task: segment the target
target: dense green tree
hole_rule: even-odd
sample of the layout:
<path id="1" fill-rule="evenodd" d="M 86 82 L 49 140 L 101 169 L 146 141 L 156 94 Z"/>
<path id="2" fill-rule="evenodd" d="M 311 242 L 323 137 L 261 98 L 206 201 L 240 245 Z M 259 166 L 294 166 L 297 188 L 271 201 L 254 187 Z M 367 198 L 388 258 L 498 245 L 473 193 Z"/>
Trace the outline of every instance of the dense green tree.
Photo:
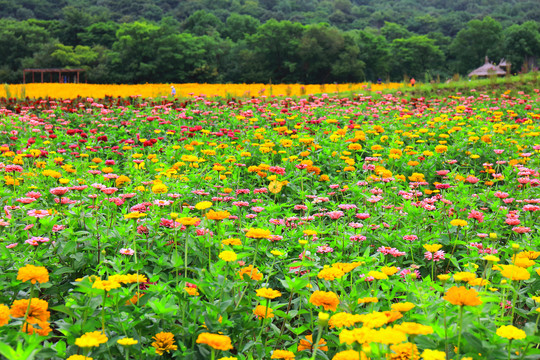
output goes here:
<path id="1" fill-rule="evenodd" d="M 385 21 L 384 26 L 380 30 L 381 34 L 385 37 L 388 42 L 392 42 L 393 40 L 398 39 L 407 38 L 414 35 L 403 26 L 399 24 Z"/>
<path id="2" fill-rule="evenodd" d="M 260 25 L 260 21 L 248 15 L 241 15 L 236 13 L 232 13 L 227 19 L 223 31 L 223 35 L 229 38 L 233 41 L 236 42 L 243 39 L 248 35 L 254 34 L 257 30 Z"/>
<path id="3" fill-rule="evenodd" d="M 435 40 L 431 39 L 424 35 L 419 35 L 404 39 L 396 39 L 392 42 L 391 47 L 393 64 L 391 73 L 394 79 L 398 80 L 404 75 L 417 78 L 423 80 L 427 71 L 436 72 L 443 66 L 444 59 L 444 55 L 440 49 L 435 45 Z"/>
<path id="4" fill-rule="evenodd" d="M 500 23 L 490 17 L 487 17 L 482 20 L 472 20 L 468 22 L 466 27 L 459 31 L 456 37 L 453 41 L 450 47 L 450 52 L 452 56 L 456 61 L 454 66 L 454 70 L 463 74 L 468 72 L 483 64 L 485 56 L 495 59 L 501 56 L 501 39 L 502 27 Z"/>
<path id="5" fill-rule="evenodd" d="M 258 28 L 257 32 L 247 38 L 248 45 L 252 47 L 255 53 L 257 62 L 263 65 L 264 71 L 265 82 L 270 81 L 276 83 L 294 81 L 296 71 L 298 71 L 299 62 L 298 49 L 304 28 L 301 24 L 287 21 L 279 22 L 275 20 L 269 20 Z"/>
<path id="6" fill-rule="evenodd" d="M 512 65 L 513 71 L 520 71 L 523 65 L 530 69 L 531 65 L 540 58 L 540 27 L 539 22 L 529 21 L 519 25 L 513 25 L 504 30 L 502 35 L 503 41 L 502 45 L 503 49 L 503 54 Z"/>
<path id="7" fill-rule="evenodd" d="M 119 24 L 111 21 L 106 22 L 101 22 L 95 23 L 87 27 L 82 31 L 78 33 L 78 37 L 81 43 L 81 44 L 90 46 L 99 44 L 110 48 L 116 40 L 116 32 L 119 28 Z"/>
<path id="8" fill-rule="evenodd" d="M 205 35 L 218 35 L 222 32 L 223 24 L 221 20 L 213 14 L 204 10 L 199 10 L 193 14 L 185 21 L 183 25 L 183 29 L 192 34 L 200 36 Z"/>

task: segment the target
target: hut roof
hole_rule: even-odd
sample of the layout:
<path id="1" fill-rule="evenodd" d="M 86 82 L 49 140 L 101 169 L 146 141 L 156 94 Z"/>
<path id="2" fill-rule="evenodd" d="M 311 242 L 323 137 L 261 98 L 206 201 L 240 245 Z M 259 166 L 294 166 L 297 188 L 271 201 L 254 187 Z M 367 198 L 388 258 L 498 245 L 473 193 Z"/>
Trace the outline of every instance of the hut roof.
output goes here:
<path id="1" fill-rule="evenodd" d="M 505 70 L 502 69 L 498 66 L 490 63 L 487 56 L 486 56 L 484 65 L 476 69 L 468 74 L 469 77 L 476 76 L 487 76 L 485 77 L 492 75 L 504 75 L 506 74 Z"/>

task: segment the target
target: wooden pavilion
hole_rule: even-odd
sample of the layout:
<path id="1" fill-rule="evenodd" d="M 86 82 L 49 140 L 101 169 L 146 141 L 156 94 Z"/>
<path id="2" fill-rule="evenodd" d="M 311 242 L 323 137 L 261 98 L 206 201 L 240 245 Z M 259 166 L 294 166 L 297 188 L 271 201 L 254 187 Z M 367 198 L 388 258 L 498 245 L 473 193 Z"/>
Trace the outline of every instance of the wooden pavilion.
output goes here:
<path id="1" fill-rule="evenodd" d="M 44 83 L 44 78 L 48 77 L 48 82 L 71 83 L 80 83 L 80 74 L 86 71 L 83 69 L 49 68 L 44 68 L 42 69 L 23 69 L 23 83 L 26 83 L 26 75 L 31 73 L 31 82 L 35 82 L 36 78 L 35 74 L 40 75 L 40 81 L 38 77 L 38 82 Z M 57 81 L 53 80 L 57 77 Z M 86 75 L 85 77 L 85 83 L 86 81 Z"/>

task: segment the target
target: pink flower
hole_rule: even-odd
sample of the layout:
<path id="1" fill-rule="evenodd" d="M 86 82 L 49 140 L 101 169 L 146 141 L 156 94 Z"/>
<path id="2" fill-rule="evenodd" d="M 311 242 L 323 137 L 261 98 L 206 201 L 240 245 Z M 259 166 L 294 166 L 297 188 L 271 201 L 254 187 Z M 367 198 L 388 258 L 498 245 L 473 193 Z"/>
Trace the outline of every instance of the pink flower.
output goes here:
<path id="1" fill-rule="evenodd" d="M 57 232 L 65 229 L 67 227 L 64 225 L 54 225 L 52 229 L 53 232 Z"/>
<path id="2" fill-rule="evenodd" d="M 405 235 L 403 238 L 404 240 L 412 242 L 413 241 L 417 240 L 419 238 L 415 235 Z"/>
<path id="3" fill-rule="evenodd" d="M 336 220 L 345 215 L 344 214 L 342 211 L 331 211 L 333 212 L 327 212 L 329 213 L 325 214 L 333 220 Z"/>
<path id="4" fill-rule="evenodd" d="M 156 200 L 152 203 L 155 205 L 162 207 L 171 205 L 173 202 L 174 201 L 164 200 Z"/>
<path id="5" fill-rule="evenodd" d="M 277 166 L 271 166 L 269 169 L 270 172 L 275 173 L 279 175 L 284 175 L 285 173 L 285 168 L 284 168 Z"/>
<path id="6" fill-rule="evenodd" d="M 30 216 L 38 218 L 42 218 L 50 215 L 48 211 L 46 210 L 29 210 L 27 213 L 28 216 Z"/>
<path id="7" fill-rule="evenodd" d="M 330 253 L 334 251 L 334 249 L 330 247 L 326 244 L 325 245 L 319 246 L 317 248 L 317 253 Z"/>
<path id="8" fill-rule="evenodd" d="M 49 190 L 51 194 L 58 196 L 62 196 L 63 195 L 69 191 L 69 188 L 65 187 L 56 187 L 58 188 L 53 188 Z"/>
<path id="9" fill-rule="evenodd" d="M 357 218 L 363 220 L 370 218 L 370 214 L 368 213 L 359 213 L 355 215 L 356 217 Z"/>
<path id="10" fill-rule="evenodd" d="M 264 211 L 264 207 L 252 207 L 251 210 L 257 213 L 259 213 L 263 211 Z"/>
<path id="11" fill-rule="evenodd" d="M 23 204 L 29 204 L 35 201 L 36 201 L 36 199 L 31 197 L 26 197 L 28 198 L 19 198 L 14 201 L 19 202 Z"/>
<path id="12" fill-rule="evenodd" d="M 41 193 L 32 191 L 27 193 L 26 192 L 26 196 L 31 198 L 38 199 L 42 196 Z"/>
<path id="13" fill-rule="evenodd" d="M 468 216 L 469 219 L 475 219 L 480 223 L 482 223 L 484 220 L 484 216 L 482 212 L 474 210 L 471 210 Z"/>
<path id="14" fill-rule="evenodd" d="M 135 251 L 133 249 L 129 248 L 121 248 L 119 252 L 124 255 L 130 255 L 128 256 L 134 255 Z"/>
<path id="15" fill-rule="evenodd" d="M 352 222 L 347 225 L 350 227 L 356 229 L 362 228 L 363 226 L 363 224 L 359 223 Z"/>
<path id="16" fill-rule="evenodd" d="M 7 250 L 8 249 L 11 249 L 17 246 L 19 244 L 17 243 L 12 243 L 8 245 L 6 245 Z"/>
<path id="17" fill-rule="evenodd" d="M 339 208 L 343 210 L 347 210 L 356 209 L 357 207 L 356 205 L 352 204 L 339 204 L 338 207 Z"/>
<path id="18" fill-rule="evenodd" d="M 501 154 L 505 151 L 502 149 L 494 149 L 493 151 L 497 154 Z"/>
<path id="19" fill-rule="evenodd" d="M 531 229 L 528 227 L 516 227 L 512 228 L 512 230 L 517 233 L 522 234 L 531 232 Z"/>
<path id="20" fill-rule="evenodd" d="M 109 188 L 105 187 L 100 189 L 103 193 L 107 195 L 111 195 L 115 193 L 117 190 L 118 192 L 118 188 L 113 187 Z"/>
<path id="21" fill-rule="evenodd" d="M 350 241 L 354 241 L 356 242 L 361 241 L 365 241 L 366 239 L 366 237 L 362 235 L 353 235 L 349 237 Z"/>

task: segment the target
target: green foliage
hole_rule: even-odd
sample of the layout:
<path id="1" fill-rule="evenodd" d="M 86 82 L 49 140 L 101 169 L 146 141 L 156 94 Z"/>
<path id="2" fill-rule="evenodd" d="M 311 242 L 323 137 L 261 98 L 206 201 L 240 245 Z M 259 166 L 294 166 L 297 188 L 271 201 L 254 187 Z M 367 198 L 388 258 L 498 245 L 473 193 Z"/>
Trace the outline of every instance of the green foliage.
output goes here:
<path id="1" fill-rule="evenodd" d="M 30 1 L 0 0 L 0 51 L 4 56 L 0 65 L 0 82 L 16 83 L 22 81 L 22 69 L 26 67 L 59 67 L 80 66 L 87 69 L 87 79 L 92 82 L 189 82 L 194 81 L 217 82 L 283 82 L 320 83 L 401 80 L 405 73 L 422 79 L 438 76 L 448 78 L 457 73 L 464 75 L 482 64 L 486 55 L 494 62 L 503 57 L 512 63 L 512 72 L 537 68 L 540 55 L 540 31 L 537 20 L 540 13 L 533 0 L 524 0 L 517 6 L 508 0 L 499 3 L 431 0 L 408 1 L 374 0 L 352 1 L 305 0 L 299 1 L 275 0 L 254 1 L 210 0 L 177 1 L 165 0 L 104 0 L 96 4 L 88 0 Z"/>

